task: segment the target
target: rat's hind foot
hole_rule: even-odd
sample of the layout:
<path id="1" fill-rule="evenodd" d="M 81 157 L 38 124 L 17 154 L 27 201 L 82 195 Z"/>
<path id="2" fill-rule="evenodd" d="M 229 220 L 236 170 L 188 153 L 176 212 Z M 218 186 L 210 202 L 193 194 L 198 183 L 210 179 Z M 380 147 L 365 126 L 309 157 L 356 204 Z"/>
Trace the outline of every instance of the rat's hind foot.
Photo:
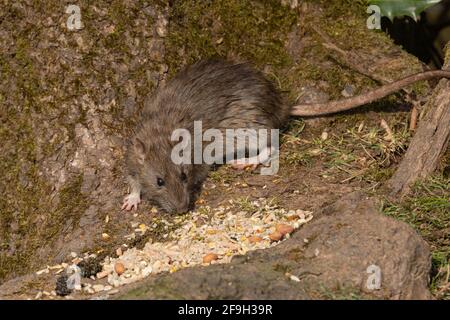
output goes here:
<path id="1" fill-rule="evenodd" d="M 247 158 L 243 158 L 234 160 L 234 159 L 227 162 L 227 164 L 231 165 L 232 168 L 238 170 L 244 170 L 248 168 L 253 171 L 254 170 L 261 164 L 261 165 L 266 166 L 268 162 L 270 162 L 271 158 L 270 155 L 275 153 L 273 148 L 264 148 L 258 155 L 253 157 Z"/>
<path id="2" fill-rule="evenodd" d="M 251 171 L 255 170 L 258 166 L 258 163 L 249 163 L 248 159 L 244 159 L 246 158 L 242 159 L 232 160 L 228 162 L 227 162 L 233 169 L 238 170 L 245 170 L 249 167 Z"/>
<path id="3" fill-rule="evenodd" d="M 272 148 L 264 148 L 258 155 L 253 157 L 247 158 L 234 159 L 227 162 L 227 164 L 231 165 L 232 168 L 238 170 L 244 170 L 248 168 L 252 171 L 256 169 L 260 164 L 265 165 L 266 165 L 266 163 L 270 161 L 270 154 L 274 152 Z"/>
<path id="4" fill-rule="evenodd" d="M 137 210 L 138 205 L 141 201 L 140 199 L 140 195 L 137 193 L 130 193 L 129 195 L 124 198 L 124 200 L 121 210 L 124 210 L 129 211 L 133 209 Z"/>

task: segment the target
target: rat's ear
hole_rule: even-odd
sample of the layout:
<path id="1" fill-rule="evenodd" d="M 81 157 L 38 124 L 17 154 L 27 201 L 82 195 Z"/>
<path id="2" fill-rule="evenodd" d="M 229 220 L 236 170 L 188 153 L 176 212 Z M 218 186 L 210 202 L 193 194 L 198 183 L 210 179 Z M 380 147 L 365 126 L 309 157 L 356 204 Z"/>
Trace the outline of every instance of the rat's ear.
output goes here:
<path id="1" fill-rule="evenodd" d="M 144 163 L 145 155 L 145 146 L 143 142 L 138 138 L 134 137 L 136 138 L 133 138 L 132 143 L 133 147 L 138 159 L 139 163 Z"/>

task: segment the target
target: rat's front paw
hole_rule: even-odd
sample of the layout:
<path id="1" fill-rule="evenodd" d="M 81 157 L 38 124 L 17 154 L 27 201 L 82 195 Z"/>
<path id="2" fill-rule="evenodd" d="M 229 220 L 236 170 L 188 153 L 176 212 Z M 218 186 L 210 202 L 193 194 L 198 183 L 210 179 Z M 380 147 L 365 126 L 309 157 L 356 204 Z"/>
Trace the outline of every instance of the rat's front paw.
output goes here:
<path id="1" fill-rule="evenodd" d="M 138 204 L 141 202 L 139 194 L 134 194 L 132 193 L 125 197 L 124 200 L 121 210 L 125 210 L 129 211 L 133 209 L 133 206 L 137 211 Z"/>

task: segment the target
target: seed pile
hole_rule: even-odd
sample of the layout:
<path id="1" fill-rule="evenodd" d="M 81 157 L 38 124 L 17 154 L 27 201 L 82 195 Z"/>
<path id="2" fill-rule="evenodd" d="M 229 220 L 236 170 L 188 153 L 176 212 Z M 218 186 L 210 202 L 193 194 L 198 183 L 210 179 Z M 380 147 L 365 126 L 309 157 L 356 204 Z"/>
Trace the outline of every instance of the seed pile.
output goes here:
<path id="1" fill-rule="evenodd" d="M 46 268 L 37 272 L 38 275 L 55 270 L 59 277 L 56 290 L 48 295 L 68 295 L 74 290 L 90 294 L 105 292 L 112 294 L 116 293 L 119 286 L 137 281 L 151 275 L 163 272 L 173 272 L 188 267 L 221 263 L 229 263 L 234 255 L 243 255 L 252 250 L 263 249 L 275 246 L 282 241 L 288 238 L 293 231 L 313 218 L 312 212 L 300 210 L 285 210 L 265 199 L 261 199 L 257 201 L 230 201 L 230 205 L 213 208 L 206 206 L 201 206 L 194 212 L 187 215 L 176 217 L 171 223 L 161 218 L 160 223 L 164 224 L 163 230 L 173 230 L 163 235 L 165 242 L 147 242 L 142 249 L 132 248 L 125 250 L 118 248 L 116 252 L 117 257 L 106 257 L 103 261 L 99 261 L 95 254 L 86 253 L 84 257 L 78 257 L 76 253 L 72 253 L 72 264 L 63 264 Z M 152 230 L 155 226 L 148 227 L 144 226 L 146 230 Z M 167 226 L 180 226 L 174 230 Z M 83 281 L 82 277 L 89 278 L 89 282 Z"/>
<path id="2" fill-rule="evenodd" d="M 301 225 L 312 219 L 312 212 L 302 210 L 288 211 L 271 204 L 263 200 L 250 203 L 250 207 L 254 212 L 243 211 L 233 212 L 230 207 L 220 207 L 212 209 L 208 207 L 202 207 L 197 211 L 186 217 L 180 217 L 174 222 L 182 226 L 168 235 L 169 242 L 148 242 L 142 250 L 134 248 L 129 249 L 117 258 L 107 257 L 104 263 L 103 270 L 98 276 L 107 277 L 109 284 L 114 287 L 133 282 L 153 274 L 164 272 L 174 272 L 182 268 L 218 263 L 229 263 L 234 255 L 245 255 L 248 251 L 268 248 L 276 245 Z"/>

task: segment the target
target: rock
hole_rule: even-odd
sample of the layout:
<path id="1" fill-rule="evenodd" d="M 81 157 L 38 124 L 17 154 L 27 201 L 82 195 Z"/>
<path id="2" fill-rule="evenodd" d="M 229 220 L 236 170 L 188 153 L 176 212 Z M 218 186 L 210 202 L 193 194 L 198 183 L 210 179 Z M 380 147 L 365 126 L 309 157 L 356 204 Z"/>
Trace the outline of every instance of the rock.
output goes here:
<path id="1" fill-rule="evenodd" d="M 317 279 L 330 288 L 336 287 L 338 282 L 341 287 L 352 287 L 363 293 L 372 294 L 378 297 L 393 299 L 430 299 L 431 295 L 428 289 L 429 275 L 431 264 L 431 257 L 428 245 L 411 227 L 404 223 L 383 215 L 378 212 L 375 202 L 358 193 L 354 193 L 325 208 L 322 217 L 308 224 L 292 237 L 299 241 L 303 239 L 309 239 L 309 243 L 305 247 L 301 256 L 308 258 L 314 256 L 304 267 L 315 274 L 321 274 L 314 280 L 304 281 L 317 283 Z M 378 270 L 381 277 L 381 287 L 375 290 L 370 288 L 369 282 L 374 279 L 377 274 L 373 270 Z M 288 242 L 286 254 L 294 254 L 293 250 L 288 248 L 292 242 Z"/>
<path id="2" fill-rule="evenodd" d="M 107 277 L 110 272 L 108 271 L 102 271 L 98 273 L 97 273 L 96 277 L 98 278 L 96 279 L 101 279 Z"/>
<path id="3" fill-rule="evenodd" d="M 99 292 L 103 291 L 105 287 L 103 286 L 105 285 L 97 284 L 95 285 L 93 285 L 92 288 L 95 292 Z"/>
<path id="4" fill-rule="evenodd" d="M 322 298 L 345 298 L 349 297 L 395 299 L 429 299 L 431 295 L 428 289 L 429 274 L 431 263 L 428 245 L 406 224 L 383 215 L 377 211 L 375 202 L 359 194 L 351 194 L 323 210 L 319 217 L 304 226 L 289 239 L 274 248 L 254 251 L 245 256 L 235 257 L 230 264 L 218 264 L 207 267 L 196 267 L 184 269 L 174 273 L 153 277 L 121 289 L 119 299 L 299 299 Z"/>

